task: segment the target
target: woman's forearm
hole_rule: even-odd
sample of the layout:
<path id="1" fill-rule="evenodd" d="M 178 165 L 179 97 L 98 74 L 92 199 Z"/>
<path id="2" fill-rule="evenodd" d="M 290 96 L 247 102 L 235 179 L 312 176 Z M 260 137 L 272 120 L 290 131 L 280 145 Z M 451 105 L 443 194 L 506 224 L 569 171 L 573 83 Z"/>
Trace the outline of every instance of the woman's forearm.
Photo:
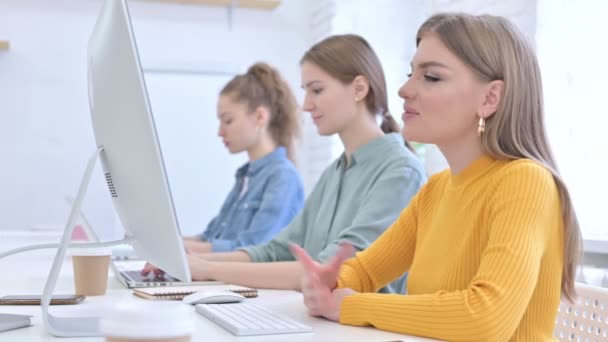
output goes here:
<path id="1" fill-rule="evenodd" d="M 184 243 L 185 250 L 191 253 L 207 253 L 211 252 L 211 245 L 210 243 L 201 241 L 202 240 L 190 239 L 184 238 L 183 244 Z"/>
<path id="2" fill-rule="evenodd" d="M 247 253 L 239 250 L 239 251 L 228 252 L 212 253 L 206 253 L 198 255 L 201 258 L 208 261 L 234 262 L 240 262 L 247 263 L 251 262 L 251 259 Z"/>
<path id="3" fill-rule="evenodd" d="M 227 283 L 232 284 L 255 288 L 276 289 L 286 289 L 299 290 L 300 286 L 301 272 L 301 267 L 299 263 L 295 262 L 278 262 L 262 263 L 240 262 L 209 262 L 208 267 L 208 272 L 209 278 Z"/>

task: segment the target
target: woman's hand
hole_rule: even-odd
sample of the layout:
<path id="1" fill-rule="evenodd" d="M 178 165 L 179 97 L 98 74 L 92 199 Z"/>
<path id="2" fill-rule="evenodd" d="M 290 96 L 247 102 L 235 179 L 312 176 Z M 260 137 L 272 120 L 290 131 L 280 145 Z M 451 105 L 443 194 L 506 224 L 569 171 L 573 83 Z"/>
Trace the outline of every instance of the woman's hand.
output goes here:
<path id="1" fill-rule="evenodd" d="M 314 276 L 304 278 L 302 285 L 302 291 L 304 298 L 304 303 L 307 308 L 310 315 L 324 317 L 330 320 L 338 322 L 340 317 L 341 308 L 344 297 L 357 293 L 357 292 L 349 288 L 343 288 L 332 290 L 321 284 L 318 278 Z"/>
<path id="2" fill-rule="evenodd" d="M 152 272 L 153 273 L 155 277 L 160 277 L 164 276 L 165 272 L 162 270 L 151 264 L 147 262 L 141 272 L 142 277 L 143 276 L 146 276 Z"/>
<path id="3" fill-rule="evenodd" d="M 206 275 L 207 266 L 209 262 L 204 259 L 203 254 L 197 255 L 197 251 L 193 251 L 190 247 L 187 241 L 194 242 L 190 240 L 184 240 L 185 249 L 188 262 L 191 272 L 193 280 L 207 280 L 205 279 L 198 279 Z M 165 273 L 164 271 L 149 263 L 146 263 L 141 273 L 142 276 L 146 276 L 151 273 L 153 273 L 155 277 L 162 277 Z M 194 243 L 199 247 L 205 245 L 210 245 L 210 244 L 203 242 L 198 241 Z M 196 271 L 196 277 L 194 276 Z"/>
<path id="4" fill-rule="evenodd" d="M 292 252 L 300 262 L 303 269 L 301 283 L 301 288 L 304 298 L 304 302 L 310 315 L 315 316 L 321 316 L 334 321 L 339 321 L 341 305 L 344 297 L 356 293 L 353 289 L 336 289 L 338 273 L 343 262 L 354 254 L 354 248 L 349 244 L 343 244 L 340 248 L 335 257 L 327 264 L 320 264 L 312 259 L 305 250 L 295 245 L 291 245 Z"/>
<path id="5" fill-rule="evenodd" d="M 351 244 L 343 243 L 333 259 L 326 264 L 321 264 L 312 259 L 308 253 L 302 248 L 294 244 L 289 245 L 292 253 L 298 260 L 302 266 L 303 270 L 303 280 L 315 274 L 320 283 L 332 290 L 337 286 L 337 279 L 342 263 L 346 260 L 354 256 L 355 250 Z"/>
<path id="6" fill-rule="evenodd" d="M 187 254 L 187 257 L 192 279 L 192 280 L 197 281 L 213 280 L 210 274 L 210 268 L 211 262 L 205 259 L 199 255 L 193 254 Z"/>

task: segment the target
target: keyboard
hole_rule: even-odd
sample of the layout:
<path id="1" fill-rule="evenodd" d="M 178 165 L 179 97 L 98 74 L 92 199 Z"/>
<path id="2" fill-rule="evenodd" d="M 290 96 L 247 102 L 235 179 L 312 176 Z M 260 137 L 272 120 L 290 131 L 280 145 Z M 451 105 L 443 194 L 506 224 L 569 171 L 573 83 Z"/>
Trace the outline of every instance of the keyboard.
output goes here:
<path id="1" fill-rule="evenodd" d="M 220 326 L 234 335 L 241 336 L 283 334 L 312 332 L 312 328 L 283 316 L 276 314 L 265 308 L 256 305 L 241 303 L 236 304 L 198 304 L 195 306 L 197 312 Z"/>

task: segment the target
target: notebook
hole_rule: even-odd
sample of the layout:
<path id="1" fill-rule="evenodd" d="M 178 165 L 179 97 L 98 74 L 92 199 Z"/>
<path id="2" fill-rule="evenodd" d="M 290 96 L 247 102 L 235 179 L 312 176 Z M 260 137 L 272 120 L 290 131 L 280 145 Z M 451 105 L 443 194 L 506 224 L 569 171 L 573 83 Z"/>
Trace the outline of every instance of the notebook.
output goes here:
<path id="1" fill-rule="evenodd" d="M 160 287 L 140 288 L 134 289 L 133 294 L 142 298 L 156 300 L 181 300 L 186 296 L 196 292 L 209 291 L 229 291 L 237 293 L 247 298 L 254 298 L 258 296 L 258 290 L 246 287 L 231 285 L 206 285 L 202 286 L 178 286 Z"/>
<path id="2" fill-rule="evenodd" d="M 0 332 L 5 331 L 11 330 L 23 327 L 31 326 L 31 321 L 30 316 L 25 315 L 7 314 L 0 314 Z"/>

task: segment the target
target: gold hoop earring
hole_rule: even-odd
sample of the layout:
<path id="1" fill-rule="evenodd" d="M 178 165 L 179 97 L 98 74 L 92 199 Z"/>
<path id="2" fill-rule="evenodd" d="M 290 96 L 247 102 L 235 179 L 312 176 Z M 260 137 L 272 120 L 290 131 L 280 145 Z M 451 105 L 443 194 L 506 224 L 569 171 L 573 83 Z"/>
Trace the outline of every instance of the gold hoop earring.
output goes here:
<path id="1" fill-rule="evenodd" d="M 485 119 L 484 117 L 480 117 L 478 125 L 478 132 L 477 130 L 478 136 L 481 136 L 483 132 L 484 134 L 485 128 Z"/>

